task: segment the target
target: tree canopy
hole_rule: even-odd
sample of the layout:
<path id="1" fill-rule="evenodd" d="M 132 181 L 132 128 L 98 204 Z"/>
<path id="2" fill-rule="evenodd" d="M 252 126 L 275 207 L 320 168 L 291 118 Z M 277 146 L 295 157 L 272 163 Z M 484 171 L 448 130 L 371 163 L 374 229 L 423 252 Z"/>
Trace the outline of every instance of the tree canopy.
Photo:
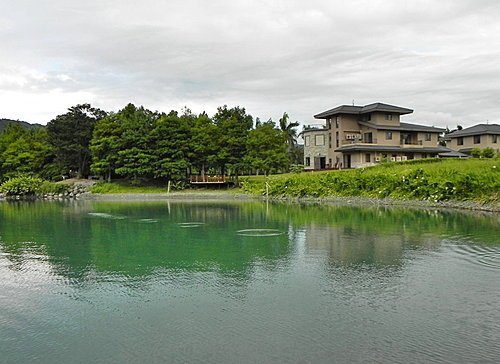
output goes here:
<path id="1" fill-rule="evenodd" d="M 49 179 L 59 179 L 64 175 L 70 176 L 87 177 L 92 174 L 108 181 L 114 178 L 123 178 L 139 183 L 148 181 L 162 184 L 166 182 L 183 183 L 190 174 L 210 174 L 237 175 L 244 173 L 272 173 L 286 171 L 290 165 L 290 152 L 295 144 L 295 123 L 288 122 L 288 116 L 285 112 L 279 122 L 279 128 L 270 118 L 266 123 L 254 118 L 242 107 L 220 106 L 212 117 L 205 113 L 195 114 L 186 107 L 180 112 L 173 110 L 168 113 L 155 111 L 129 104 L 119 111 L 107 113 L 88 104 L 81 104 L 69 108 L 67 113 L 59 115 L 49 122 L 46 128 L 29 130 L 15 123 L 9 125 L 0 135 L 0 180 L 23 174 L 28 174 Z"/>

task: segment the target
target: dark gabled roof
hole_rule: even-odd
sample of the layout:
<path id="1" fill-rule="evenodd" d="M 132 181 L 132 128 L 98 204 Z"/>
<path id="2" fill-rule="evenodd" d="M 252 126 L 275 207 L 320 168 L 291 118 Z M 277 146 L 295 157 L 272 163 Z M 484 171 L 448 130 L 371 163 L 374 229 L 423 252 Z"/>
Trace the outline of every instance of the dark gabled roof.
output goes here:
<path id="1" fill-rule="evenodd" d="M 387 104 L 381 103 L 374 103 L 372 104 L 366 105 L 362 108 L 361 113 L 366 113 L 378 111 L 381 112 L 385 112 L 396 113 L 401 115 L 413 113 L 412 109 L 405 108 Z"/>
<path id="2" fill-rule="evenodd" d="M 375 145 L 365 145 L 354 144 L 350 145 L 345 145 L 339 148 L 335 149 L 335 151 L 342 152 L 350 152 L 367 151 L 390 152 L 394 152 L 427 153 L 443 153 L 451 151 L 451 149 L 440 146 L 432 147 L 421 147 L 417 148 L 407 147 L 393 146 Z"/>
<path id="3" fill-rule="evenodd" d="M 412 113 L 413 110 L 392 105 L 381 103 L 373 103 L 364 106 L 344 105 L 339 106 L 321 113 L 314 115 L 314 118 L 319 119 L 325 119 L 331 116 L 341 114 L 350 114 L 359 115 L 367 113 L 376 112 L 387 112 L 400 114 L 400 115 Z"/>
<path id="4" fill-rule="evenodd" d="M 411 131 L 430 132 L 441 133 L 445 131 L 445 129 L 428 126 L 421 125 L 401 122 L 400 125 L 381 125 L 375 124 L 368 122 L 359 121 L 358 123 L 361 125 L 380 130 L 384 130 L 407 131 Z"/>
<path id="5" fill-rule="evenodd" d="M 331 116 L 339 114 L 353 114 L 358 115 L 362 109 L 363 108 L 362 106 L 346 105 L 342 105 L 337 107 L 323 112 L 315 115 L 314 114 L 314 118 L 319 119 L 325 119 Z"/>
<path id="6" fill-rule="evenodd" d="M 446 138 L 451 138 L 469 136 L 487 134 L 500 134 L 500 124 L 479 124 L 474 126 L 460 130 L 454 131 L 446 135 Z"/>

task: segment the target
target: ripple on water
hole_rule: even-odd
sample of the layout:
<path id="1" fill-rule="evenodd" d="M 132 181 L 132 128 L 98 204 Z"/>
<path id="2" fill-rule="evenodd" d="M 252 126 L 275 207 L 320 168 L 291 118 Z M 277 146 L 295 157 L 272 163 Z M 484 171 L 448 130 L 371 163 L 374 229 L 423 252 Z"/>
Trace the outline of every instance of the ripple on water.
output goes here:
<path id="1" fill-rule="evenodd" d="M 183 228 L 195 228 L 200 227 L 206 224 L 203 222 L 183 222 L 181 223 L 177 223 L 178 227 Z"/>
<path id="2" fill-rule="evenodd" d="M 147 223 L 145 224 L 152 223 L 156 223 L 159 221 L 156 219 L 145 218 L 136 220 L 138 223 Z"/>
<path id="3" fill-rule="evenodd" d="M 107 213 L 93 212 L 89 212 L 88 215 L 99 218 L 108 219 L 121 220 L 127 218 L 124 216 L 114 215 Z"/>
<path id="4" fill-rule="evenodd" d="M 497 271 L 500 270 L 500 247 L 491 247 L 483 246 L 472 244 L 453 244 L 449 246 L 454 253 L 457 258 L 473 265 L 484 268 Z"/>
<path id="5" fill-rule="evenodd" d="M 237 233 L 238 235 L 243 236 L 259 237 L 278 236 L 284 234 L 283 232 L 275 229 L 261 228 L 257 228 L 253 229 L 246 229 L 238 230 Z"/>

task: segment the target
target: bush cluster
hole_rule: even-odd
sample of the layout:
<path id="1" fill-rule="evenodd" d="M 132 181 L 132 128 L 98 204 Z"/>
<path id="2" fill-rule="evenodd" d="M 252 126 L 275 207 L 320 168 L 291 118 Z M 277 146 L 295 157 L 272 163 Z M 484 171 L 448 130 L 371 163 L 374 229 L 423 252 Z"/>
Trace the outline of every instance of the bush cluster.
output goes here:
<path id="1" fill-rule="evenodd" d="M 0 186 L 0 192 L 1 192 L 8 196 L 27 196 L 36 195 L 40 190 L 40 188 L 43 182 L 41 178 L 29 176 L 18 176 L 20 177 L 15 177 L 8 180 L 1 185 Z"/>
<path id="2" fill-rule="evenodd" d="M 31 196 L 41 195 L 49 193 L 63 193 L 67 190 L 68 186 L 42 180 L 41 178 L 28 175 L 22 175 L 9 179 L 0 185 L 0 192 L 5 194 L 7 196 L 22 196 L 26 197 Z"/>

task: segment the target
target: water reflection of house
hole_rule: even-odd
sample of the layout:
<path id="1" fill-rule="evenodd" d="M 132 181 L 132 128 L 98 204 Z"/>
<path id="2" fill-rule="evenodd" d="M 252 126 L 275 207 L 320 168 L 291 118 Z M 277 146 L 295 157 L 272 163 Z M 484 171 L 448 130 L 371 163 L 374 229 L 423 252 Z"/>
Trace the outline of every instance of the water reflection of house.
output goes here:
<path id="1" fill-rule="evenodd" d="M 342 226 L 343 227 L 318 225 L 312 224 L 306 227 L 305 236 L 306 253 L 311 254 L 328 254 L 329 258 L 338 264 L 347 265 L 357 264 L 394 265 L 400 265 L 403 255 L 403 247 L 405 243 L 405 239 L 404 235 L 379 235 L 369 231 L 364 232 L 353 228 Z"/>
<path id="2" fill-rule="evenodd" d="M 435 157 L 442 153 L 450 152 L 450 149 L 438 145 L 439 134 L 444 133 L 444 129 L 427 126 L 400 122 L 401 115 L 411 114 L 413 110 L 396 106 L 378 103 L 362 106 L 342 105 L 313 116 L 317 119 L 324 119 L 326 123 L 320 127 L 306 128 L 302 134 L 304 141 L 304 162 L 306 170 L 332 168 L 338 167 L 347 168 L 355 168 L 373 165 L 383 160 L 398 161 L 431 157 Z"/>

